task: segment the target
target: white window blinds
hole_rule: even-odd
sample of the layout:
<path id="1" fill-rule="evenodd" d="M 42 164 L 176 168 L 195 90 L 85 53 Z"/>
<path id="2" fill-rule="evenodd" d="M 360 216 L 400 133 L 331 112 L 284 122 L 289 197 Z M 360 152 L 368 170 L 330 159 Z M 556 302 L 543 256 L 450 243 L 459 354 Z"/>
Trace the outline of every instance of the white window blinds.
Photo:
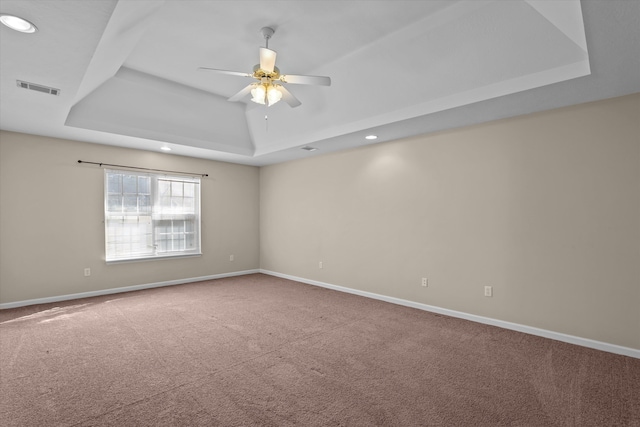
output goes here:
<path id="1" fill-rule="evenodd" d="M 105 215 L 106 261 L 114 261 L 144 259 L 201 254 L 200 241 L 200 178 L 143 173 L 106 169 L 105 174 Z"/>

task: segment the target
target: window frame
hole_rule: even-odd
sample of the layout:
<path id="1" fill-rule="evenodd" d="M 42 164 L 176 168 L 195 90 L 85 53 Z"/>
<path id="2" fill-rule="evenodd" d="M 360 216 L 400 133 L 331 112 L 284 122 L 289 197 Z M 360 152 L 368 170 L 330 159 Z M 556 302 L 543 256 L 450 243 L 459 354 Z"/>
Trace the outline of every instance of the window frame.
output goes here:
<path id="1" fill-rule="evenodd" d="M 193 176 L 151 172 L 142 172 L 112 168 L 104 169 L 104 208 L 105 258 L 106 264 L 115 263 L 169 259 L 202 256 L 201 198 L 201 177 Z M 163 232 L 159 230 L 161 221 L 169 221 L 173 228 L 174 221 L 183 221 L 184 226 L 182 231 L 168 233 L 183 239 L 162 239 L 162 241 L 172 243 L 182 240 L 184 248 L 161 251 L 157 250 L 160 243 L 158 237 Z M 128 241 L 122 241 L 120 244 L 132 247 L 137 243 L 138 248 L 145 246 L 143 240 L 147 240 L 146 251 L 131 251 L 120 255 L 108 246 L 117 244 L 112 236 L 118 232 L 117 218 L 121 218 L 120 231 L 126 230 L 130 232 Z M 149 211 L 140 210 L 140 197 L 148 194 L 140 191 L 140 177 L 148 178 L 149 196 Z M 187 204 L 194 207 L 187 212 L 184 211 L 185 199 L 192 198 L 184 194 L 184 184 L 193 184 L 193 202 Z M 124 176 L 136 176 L 136 193 L 125 192 L 124 183 Z M 122 175 L 118 192 L 110 192 L 109 179 L 113 175 Z M 134 193 L 136 198 L 136 211 L 126 209 L 125 197 L 133 197 Z M 159 181 L 169 181 L 170 195 L 160 194 Z M 110 210 L 113 200 L 110 196 L 120 196 L 120 211 Z M 173 196 L 173 183 L 182 183 L 182 194 L 178 196 Z M 137 225 L 131 226 L 131 221 L 140 221 L 141 217 L 146 218 L 147 225 Z M 168 198 L 170 205 L 162 205 L 161 200 L 163 196 Z M 187 247 L 189 234 L 192 238 L 193 250 Z M 175 203 L 178 198 L 183 202 L 178 207 Z M 143 233 L 139 232 L 146 227 L 149 231 Z M 187 223 L 193 226 L 187 231 Z"/>

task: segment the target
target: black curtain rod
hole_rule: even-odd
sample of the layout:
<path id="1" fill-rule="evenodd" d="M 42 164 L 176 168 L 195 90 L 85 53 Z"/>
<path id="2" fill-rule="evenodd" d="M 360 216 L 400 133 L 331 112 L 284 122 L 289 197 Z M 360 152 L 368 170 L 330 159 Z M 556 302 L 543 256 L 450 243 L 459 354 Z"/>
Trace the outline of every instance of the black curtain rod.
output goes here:
<path id="1" fill-rule="evenodd" d="M 78 160 L 77 163 L 84 163 L 98 165 L 101 167 L 104 166 L 118 167 L 131 169 L 158 172 L 173 173 L 187 175 L 198 175 L 204 177 L 208 177 L 208 174 L 203 174 L 184 172 L 155 169 L 138 167 L 121 165 L 110 164 L 106 163 L 90 162 L 86 161 Z"/>

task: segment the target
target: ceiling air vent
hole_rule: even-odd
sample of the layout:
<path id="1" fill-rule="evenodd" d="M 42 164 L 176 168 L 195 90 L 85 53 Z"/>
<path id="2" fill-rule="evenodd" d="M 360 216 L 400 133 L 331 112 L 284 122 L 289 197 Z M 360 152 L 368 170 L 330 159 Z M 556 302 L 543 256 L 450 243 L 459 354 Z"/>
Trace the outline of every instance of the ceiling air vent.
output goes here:
<path id="1" fill-rule="evenodd" d="M 60 91 L 59 89 L 23 81 L 17 80 L 17 86 L 22 87 L 20 88 L 28 89 L 53 95 L 59 95 Z"/>

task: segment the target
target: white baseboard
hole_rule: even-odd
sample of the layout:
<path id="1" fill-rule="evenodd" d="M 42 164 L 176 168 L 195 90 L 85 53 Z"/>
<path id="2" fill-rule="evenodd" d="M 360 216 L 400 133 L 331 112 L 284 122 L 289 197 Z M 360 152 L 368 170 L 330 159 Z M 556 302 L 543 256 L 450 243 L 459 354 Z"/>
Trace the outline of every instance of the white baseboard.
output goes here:
<path id="1" fill-rule="evenodd" d="M 265 274 L 348 293 L 427 311 L 499 327 L 568 343 L 599 350 L 640 359 L 640 350 L 579 337 L 519 324 L 499 320 L 429 305 L 397 298 L 354 289 L 289 275 L 262 269 L 258 272 Z"/>
<path id="2" fill-rule="evenodd" d="M 56 296 L 5 303 L 0 304 L 0 310 L 3 309 L 15 308 L 24 306 L 64 301 L 120 293 L 140 290 L 152 288 L 168 286 L 184 284 L 194 282 L 210 280 L 243 275 L 259 273 L 261 270 L 256 269 L 219 274 L 207 276 L 189 278 L 145 284 L 86 292 Z"/>

